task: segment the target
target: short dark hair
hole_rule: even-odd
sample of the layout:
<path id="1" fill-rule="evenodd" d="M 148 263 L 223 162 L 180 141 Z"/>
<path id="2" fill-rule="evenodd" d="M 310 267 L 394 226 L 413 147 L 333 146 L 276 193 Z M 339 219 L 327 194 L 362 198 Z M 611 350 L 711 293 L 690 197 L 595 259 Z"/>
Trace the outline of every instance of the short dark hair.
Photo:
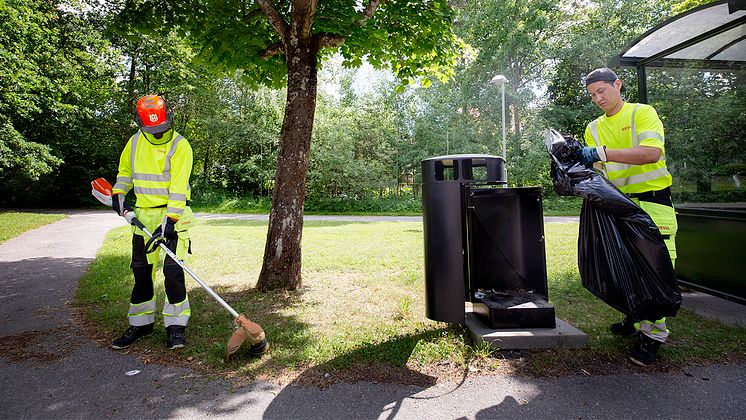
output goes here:
<path id="1" fill-rule="evenodd" d="M 586 87 L 591 84 L 599 81 L 603 81 L 612 84 L 619 79 L 615 72 L 608 68 L 604 67 L 605 68 L 599 68 L 592 71 L 585 77 L 585 85 Z"/>

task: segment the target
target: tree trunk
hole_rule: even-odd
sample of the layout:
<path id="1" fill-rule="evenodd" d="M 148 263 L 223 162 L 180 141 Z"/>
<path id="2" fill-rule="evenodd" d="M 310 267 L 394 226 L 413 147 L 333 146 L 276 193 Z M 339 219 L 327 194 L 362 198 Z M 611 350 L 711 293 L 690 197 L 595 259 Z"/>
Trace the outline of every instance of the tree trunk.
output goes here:
<path id="1" fill-rule="evenodd" d="M 262 269 L 256 287 L 262 291 L 278 289 L 296 290 L 301 286 L 301 241 L 303 222 L 303 208 L 305 197 L 308 165 L 317 91 L 317 63 L 316 50 L 309 40 L 296 40 L 296 44 L 287 46 L 288 80 L 285 113 L 280 138 L 277 166 Z"/>
<path id="2" fill-rule="evenodd" d="M 205 151 L 205 155 L 203 165 L 203 174 L 202 174 L 204 181 L 205 185 L 210 185 L 209 175 L 209 171 L 210 149 L 210 145 L 208 144 Z"/>
<path id="3" fill-rule="evenodd" d="M 519 139 L 521 136 L 521 128 L 520 113 L 521 111 L 518 103 L 519 99 L 517 83 L 512 89 L 514 99 L 512 104 L 513 122 L 513 133 L 515 134 L 515 138 Z"/>
<path id="4" fill-rule="evenodd" d="M 696 183 L 696 191 L 699 192 L 711 192 L 712 190 L 712 186 L 711 179 L 702 177 L 703 178 L 697 178 Z"/>

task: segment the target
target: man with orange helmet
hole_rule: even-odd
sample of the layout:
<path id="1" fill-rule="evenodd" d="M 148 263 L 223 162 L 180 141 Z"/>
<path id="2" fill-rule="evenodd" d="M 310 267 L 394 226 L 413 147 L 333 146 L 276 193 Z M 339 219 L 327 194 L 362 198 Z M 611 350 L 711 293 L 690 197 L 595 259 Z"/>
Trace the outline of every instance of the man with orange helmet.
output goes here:
<path id="1" fill-rule="evenodd" d="M 189 180 L 193 163 L 192 149 L 187 140 L 173 129 L 173 112 L 161 96 L 147 95 L 136 101 L 135 120 L 140 129 L 128 141 L 120 157 L 117 179 L 112 191 L 113 209 L 123 217 L 125 209 L 124 200 L 126 194 L 133 189 L 136 196 L 135 211 L 137 218 L 182 260 L 189 251 L 190 245 L 188 230 L 194 220 L 189 204 L 190 195 Z M 145 242 L 145 234 L 133 226 L 131 267 L 134 275 L 134 282 L 128 314 L 129 328 L 111 344 L 114 349 L 124 349 L 139 339 L 152 333 L 155 320 L 156 304 L 153 281 L 160 248 Z M 185 331 L 191 312 L 186 290 L 183 269 L 170 257 L 166 256 L 163 266 L 166 297 L 162 313 L 166 330 L 169 349 L 177 349 L 186 346 Z"/>

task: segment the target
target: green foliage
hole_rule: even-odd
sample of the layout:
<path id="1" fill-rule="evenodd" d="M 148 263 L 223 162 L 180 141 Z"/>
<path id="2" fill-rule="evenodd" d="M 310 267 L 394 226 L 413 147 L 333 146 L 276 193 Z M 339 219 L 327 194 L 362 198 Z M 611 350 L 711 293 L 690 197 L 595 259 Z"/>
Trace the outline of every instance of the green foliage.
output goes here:
<path id="1" fill-rule="evenodd" d="M 63 4 L 59 1 L 32 0 L 25 2 L 11 1 L 0 4 L 0 90 L 0 123 L 6 136 L 0 143 L 14 150 L 0 159 L 5 169 L 0 174 L 0 204 L 12 203 L 16 206 L 69 206 L 89 202 L 90 180 L 105 174 L 115 165 L 116 157 L 112 151 L 118 146 L 107 108 L 118 94 L 115 79 L 119 66 L 115 52 L 101 35 L 99 19 L 76 11 L 77 2 Z"/>
<path id="2" fill-rule="evenodd" d="M 444 79 L 451 75 L 453 64 L 460 53 L 461 43 L 451 32 L 453 13 L 446 0 L 436 0 L 424 2 L 412 0 L 392 0 L 383 2 L 373 16 L 363 26 L 358 2 L 351 0 L 320 0 L 313 18 L 312 34 L 340 37 L 345 40 L 342 46 L 319 51 L 320 57 L 327 57 L 337 50 L 344 56 L 346 65 L 360 66 L 364 57 L 377 68 L 389 68 L 401 81 L 410 82 L 417 77 Z M 279 87 L 284 84 L 287 73 L 285 54 L 270 53 L 282 42 L 278 34 L 270 24 L 259 3 L 234 0 L 200 0 L 196 2 L 132 0 L 119 10 L 116 25 L 120 33 L 127 33 L 134 24 L 141 32 L 166 34 L 172 26 L 196 47 L 199 61 L 225 71 L 241 69 L 246 80 L 256 85 Z M 273 3 L 282 20 L 289 25 L 297 16 L 293 17 L 289 1 L 285 0 Z"/>
<path id="3" fill-rule="evenodd" d="M 423 76 L 421 82 L 425 87 L 433 80 L 447 80 L 453 73 L 453 65 L 461 53 L 462 43 L 451 31 L 454 16 L 452 9 L 445 0 L 424 1 L 412 0 L 392 0 L 383 2 L 371 20 L 362 27 L 354 25 L 357 16 L 352 16 L 341 29 L 337 24 L 326 26 L 320 24 L 315 30 L 346 36 L 347 40 L 340 49 L 346 65 L 359 66 L 362 62 L 363 57 L 376 68 L 389 68 L 399 80 L 413 82 L 415 78 Z M 356 1 L 328 1 L 340 8 L 327 15 L 325 2 L 317 21 L 321 23 L 328 19 L 333 19 L 339 22 L 338 16 L 343 14 L 342 10 L 354 10 Z"/>
<path id="4" fill-rule="evenodd" d="M 713 2 L 713 0 L 682 0 L 684 1 L 679 1 L 675 3 L 672 7 L 673 12 L 677 14 L 682 13 L 699 6 Z"/>
<path id="5" fill-rule="evenodd" d="M 280 91 L 263 88 L 252 90 L 240 73 L 230 78 L 221 78 L 211 81 L 202 80 L 201 88 L 191 92 L 188 111 L 190 117 L 187 131 L 194 151 L 195 163 L 193 182 L 195 192 L 202 190 L 207 192 L 217 189 L 236 196 L 252 195 L 263 196 L 270 194 L 277 157 L 278 140 L 282 117 L 282 107 L 284 103 L 284 96 Z"/>
<path id="6" fill-rule="evenodd" d="M 422 211 L 422 200 L 413 197 L 393 198 L 377 198 L 371 197 L 358 199 L 344 198 L 336 198 L 309 196 L 305 202 L 304 213 L 309 214 L 358 214 L 365 215 L 369 214 L 382 215 L 420 215 Z M 192 208 L 196 211 L 218 213 L 268 213 L 270 209 L 270 199 L 266 197 L 234 197 L 220 191 L 213 191 L 206 193 L 201 193 L 192 201 Z M 580 212 L 582 199 L 575 197 L 556 197 L 551 190 L 546 190 L 543 199 L 544 216 L 577 216 Z M 737 196 L 731 193 L 724 199 L 712 201 L 739 201 L 734 198 L 740 197 L 743 202 L 743 194 Z M 724 196 L 724 193 L 712 193 L 712 197 L 719 196 Z"/>
<path id="7" fill-rule="evenodd" d="M 746 151 L 742 146 L 742 134 L 746 128 L 746 112 L 743 105 L 746 101 L 746 71 L 720 72 L 703 71 L 696 69 L 669 69 L 650 72 L 651 84 L 650 99 L 662 118 L 666 131 L 666 153 L 667 163 L 676 180 L 678 189 L 687 191 L 687 185 L 693 185 L 695 190 L 703 193 L 714 190 L 714 176 L 736 175 L 746 160 Z"/>
<path id="8" fill-rule="evenodd" d="M 580 137 L 586 124 L 601 113 L 586 94 L 581 78 L 591 69 L 605 64 L 637 35 L 678 12 L 696 6 L 700 1 L 599 0 L 579 2 L 559 2 L 546 0 L 461 1 L 448 8 L 444 2 L 387 1 L 363 27 L 357 25 L 361 7 L 352 0 L 319 1 L 312 33 L 345 36 L 344 45 L 319 51 L 320 83 L 309 162 L 306 212 L 419 212 L 420 161 L 429 157 L 460 153 L 501 154 L 500 88 L 488 83 L 496 73 L 507 75 L 508 178 L 511 185 L 543 185 L 548 204 L 553 196 L 542 132 L 549 127 Z M 101 176 L 114 179 L 120 151 L 135 130 L 131 106 L 138 96 L 149 93 L 163 94 L 175 110 L 176 128 L 191 142 L 195 157 L 192 184 L 194 202 L 239 211 L 266 211 L 272 190 L 285 102 L 285 91 L 262 86 L 281 86 L 286 74 L 284 55 L 260 58 L 278 39 L 256 2 L 204 0 L 193 2 L 144 0 L 97 2 L 83 14 L 81 1 L 0 1 L 0 127 L 5 135 L 0 140 L 0 206 L 95 205 L 89 193 L 89 180 Z M 666 160 L 673 174 L 675 191 L 690 201 L 738 199 L 746 150 L 738 144 L 746 127 L 744 71 L 704 72 L 692 69 L 648 69 L 650 97 L 666 126 Z M 637 100 L 634 71 L 619 68 L 628 101 Z M 365 61 L 386 73 L 352 70 Z M 454 58 L 461 57 L 447 84 L 443 81 Z M 289 1 L 275 2 L 282 12 L 289 10 Z"/>
<path id="9" fill-rule="evenodd" d="M 51 153 L 51 148 L 46 145 L 28 141 L 8 122 L 5 122 L 0 129 L 5 135 L 0 140 L 0 177 L 8 182 L 38 181 L 41 175 L 49 173 L 64 162 Z"/>
<path id="10" fill-rule="evenodd" d="M 384 95 L 374 93 L 359 95 L 349 89 L 342 92 L 343 96 L 339 101 L 323 97 L 319 103 L 312 146 L 307 189 L 310 197 L 351 198 L 358 199 L 389 196 L 391 190 L 398 188 L 399 168 L 394 163 L 398 141 L 397 124 L 400 122 L 395 111 Z M 343 72 L 341 84 L 349 86 L 354 73 L 350 72 Z M 390 89 L 391 85 L 383 87 Z"/>
<path id="11" fill-rule="evenodd" d="M 260 197 L 256 198 L 251 196 L 239 197 L 227 194 L 225 191 L 216 189 L 200 188 L 193 197 L 191 205 L 194 211 L 224 213 L 269 213 L 271 203 L 269 197 Z"/>
<path id="12" fill-rule="evenodd" d="M 467 1 L 461 10 L 458 31 L 477 51 L 477 57 L 461 69 L 461 97 L 472 107 L 476 106 L 488 118 L 495 120 L 501 106 L 497 86 L 486 85 L 495 74 L 506 75 L 506 103 L 509 108 L 507 125 L 512 118 L 514 135 L 520 136 L 527 105 L 535 100 L 534 90 L 542 80 L 552 49 L 558 26 L 568 18 L 558 2 L 551 0 L 491 0 L 487 1 Z"/>
<path id="13" fill-rule="evenodd" d="M 735 175 L 746 176 L 746 163 L 731 163 L 720 166 L 718 169 L 717 167 L 715 174 L 721 176 L 731 176 Z"/>
<path id="14" fill-rule="evenodd" d="M 454 79 L 447 84 L 436 83 L 429 90 L 413 92 L 414 124 L 412 136 L 417 160 L 438 155 L 468 153 L 502 154 L 501 88 L 488 83 L 495 74 L 503 74 L 509 79 L 506 85 L 507 167 L 510 185 L 541 185 L 549 188 L 548 157 L 543 146 L 543 130 L 547 128 L 538 122 L 532 105 L 540 100 L 536 97 L 537 86 L 541 85 L 547 62 L 546 58 L 556 33 L 556 27 L 567 15 L 556 2 L 539 0 L 517 0 L 511 1 L 465 2 L 459 6 L 456 32 L 473 47 L 457 68 Z"/>
<path id="15" fill-rule="evenodd" d="M 541 117 L 552 127 L 564 133 L 581 138 L 586 125 L 600 114 L 600 110 L 590 101 L 583 82 L 584 76 L 595 68 L 604 67 L 633 39 L 671 15 L 672 0 L 659 1 L 633 0 L 622 1 L 612 0 L 595 0 L 575 5 L 569 18 L 571 23 L 565 26 L 560 36 L 555 37 L 553 47 L 546 58 L 554 63 L 547 75 L 547 84 L 550 103 L 541 112 Z M 618 74 L 625 86 L 625 96 L 627 100 L 635 101 L 637 96 L 634 71 L 629 69 L 619 69 Z"/>
<path id="16" fill-rule="evenodd" d="M 545 193 L 543 200 L 543 212 L 545 216 L 575 216 L 579 215 L 582 204 L 582 199 L 578 197 L 561 197 L 551 194 Z"/>

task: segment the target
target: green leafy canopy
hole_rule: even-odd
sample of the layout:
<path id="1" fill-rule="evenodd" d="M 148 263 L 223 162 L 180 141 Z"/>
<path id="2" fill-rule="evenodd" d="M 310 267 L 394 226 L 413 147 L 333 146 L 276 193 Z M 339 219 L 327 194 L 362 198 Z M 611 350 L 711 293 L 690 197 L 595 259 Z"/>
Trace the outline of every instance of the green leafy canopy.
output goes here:
<path id="1" fill-rule="evenodd" d="M 365 59 L 378 69 L 388 68 L 403 82 L 410 82 L 420 77 L 423 85 L 429 85 L 431 79 L 445 80 L 452 75 L 453 67 L 461 52 L 464 43 L 451 32 L 454 13 L 446 0 L 393 0 L 383 1 L 372 16 L 366 20 L 363 13 L 369 2 L 356 0 L 319 0 L 313 17 L 312 34 L 321 48 L 318 54 L 320 58 L 339 52 L 344 58 L 344 64 L 350 67 L 359 66 Z M 257 1 L 247 0 L 125 0 L 119 16 L 120 28 L 124 30 L 132 25 L 143 31 L 164 32 L 174 30 L 191 41 L 198 52 L 197 59 L 225 70 L 241 69 L 252 83 L 278 87 L 285 83 L 287 67 L 280 37 L 274 29 Z M 285 24 L 292 25 L 293 13 L 290 0 L 272 2 Z M 325 45 L 322 38 L 343 41 Z"/>

